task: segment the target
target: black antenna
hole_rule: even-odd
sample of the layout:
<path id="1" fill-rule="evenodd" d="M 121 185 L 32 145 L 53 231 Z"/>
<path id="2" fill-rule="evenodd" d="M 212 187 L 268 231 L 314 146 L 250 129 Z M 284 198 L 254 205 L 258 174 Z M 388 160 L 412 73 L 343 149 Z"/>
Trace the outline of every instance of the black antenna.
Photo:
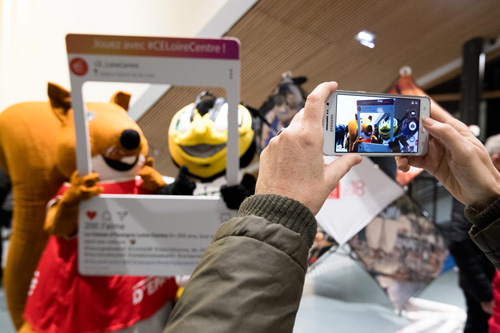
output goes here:
<path id="1" fill-rule="evenodd" d="M 253 116 L 258 118 L 264 123 L 268 126 L 270 127 L 272 126 L 263 115 L 260 114 L 259 110 L 256 109 L 247 105 L 245 105 L 242 103 L 240 104 L 244 105 L 247 108 L 252 115 Z"/>

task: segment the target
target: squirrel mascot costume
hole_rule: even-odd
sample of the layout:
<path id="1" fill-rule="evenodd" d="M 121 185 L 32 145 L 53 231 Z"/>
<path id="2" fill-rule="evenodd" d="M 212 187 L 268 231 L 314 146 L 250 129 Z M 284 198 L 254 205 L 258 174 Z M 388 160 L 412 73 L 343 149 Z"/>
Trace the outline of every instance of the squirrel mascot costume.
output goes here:
<path id="1" fill-rule="evenodd" d="M 14 214 L 20 214 L 16 193 L 16 166 L 20 165 L 32 178 L 39 191 L 43 193 L 42 185 L 49 186 L 50 194 L 38 199 L 44 211 L 35 216 L 22 215 L 25 220 L 13 220 L 13 239 L 20 228 L 24 243 L 29 239 L 36 244 L 37 238 L 43 236 L 43 243 L 36 248 L 39 252 L 23 253 L 25 261 L 37 259 L 27 272 L 26 266 L 14 270 L 7 261 L 6 273 L 19 280 L 30 273 L 24 294 L 18 284 L 8 301 L 16 306 L 17 312 L 11 312 L 17 329 L 23 332 L 100 332 L 116 331 L 136 324 L 136 331 L 150 332 L 156 327 L 164 327 L 177 287 L 174 278 L 152 277 L 125 277 L 117 276 L 103 277 L 81 276 L 77 270 L 77 224 L 78 206 L 80 202 L 100 193 L 138 194 L 143 193 L 169 193 L 178 181 L 167 186 L 161 175 L 152 168 L 152 159 L 147 157 L 148 145 L 138 125 L 129 118 L 126 112 L 130 98 L 126 93 L 118 92 L 112 97 L 110 103 L 87 103 L 93 170 L 99 172 L 79 177 L 76 172 L 75 136 L 69 92 L 54 84 L 48 84 L 50 103 L 23 103 L 13 107 L 13 113 L 28 109 L 49 109 L 38 122 L 36 126 L 27 126 L 26 131 L 33 127 L 42 132 L 47 132 L 51 140 L 46 140 L 38 155 L 45 157 L 48 162 L 40 168 L 44 173 L 36 174 L 36 159 L 31 165 L 22 159 L 13 162 L 1 154 L 2 163 L 9 162 L 6 169 L 11 174 L 15 199 Z M 19 257 L 17 246 L 13 241 L 9 250 L 9 256 Z M 143 295 L 139 301 L 131 295 L 139 289 Z M 52 236 L 38 264 L 38 259 L 46 244 L 48 234 Z M 47 213 L 47 202 L 54 197 Z M 70 179 L 70 183 L 61 187 L 63 181 Z M 23 324 L 22 311 L 28 322 Z M 28 155 L 38 157 L 31 150 Z M 33 140 L 32 145 L 43 140 Z M 27 247 L 34 252 L 35 247 Z M 6 146 L 2 140 L 2 149 Z M 37 179 L 47 175 L 45 179 Z M 9 119 L 16 119 L 15 115 Z M 45 125 L 49 121 L 51 126 Z"/>
<path id="2" fill-rule="evenodd" d="M 139 126 L 127 116 L 127 112 L 130 95 L 117 91 L 109 103 L 87 103 L 87 112 L 93 173 L 79 177 L 76 171 L 75 135 L 72 110 L 69 104 L 54 111 L 62 122 L 56 143 L 57 148 L 56 166 L 65 177 L 70 178 L 70 182 L 63 185 L 54 199 L 50 204 L 43 228 L 51 235 L 31 283 L 24 315 L 26 320 L 21 332 L 72 332 L 99 332 L 126 331 L 133 325 L 133 332 L 151 332 L 160 331 L 165 327 L 177 289 L 175 278 L 136 276 L 83 276 L 78 273 L 77 251 L 78 245 L 77 233 L 79 203 L 101 193 L 116 194 L 134 194 L 165 193 L 171 185 L 166 185 L 161 175 L 152 168 L 152 159 L 148 157 L 148 144 Z M 69 92 L 56 86 L 59 96 L 69 96 Z"/>

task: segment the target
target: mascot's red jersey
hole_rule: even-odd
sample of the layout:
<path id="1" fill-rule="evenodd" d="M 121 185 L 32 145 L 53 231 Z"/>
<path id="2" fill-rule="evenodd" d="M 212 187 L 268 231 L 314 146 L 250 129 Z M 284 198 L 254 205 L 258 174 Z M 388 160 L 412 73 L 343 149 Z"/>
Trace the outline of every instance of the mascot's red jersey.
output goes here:
<path id="1" fill-rule="evenodd" d="M 78 259 L 77 255 L 78 241 L 76 237 L 72 239 L 52 236 L 41 258 L 30 287 L 24 315 L 26 320 L 35 332 L 65 333 L 108 332 L 128 327 L 141 320 L 149 318 L 159 310 L 164 305 L 175 297 L 177 286 L 174 278 L 170 277 L 104 276 L 83 276 L 78 273 Z M 144 190 L 139 188 L 140 180 L 112 183 L 100 183 L 104 188 L 103 194 L 145 194 Z M 66 190 L 69 184 L 65 184 L 58 193 L 61 194 Z"/>

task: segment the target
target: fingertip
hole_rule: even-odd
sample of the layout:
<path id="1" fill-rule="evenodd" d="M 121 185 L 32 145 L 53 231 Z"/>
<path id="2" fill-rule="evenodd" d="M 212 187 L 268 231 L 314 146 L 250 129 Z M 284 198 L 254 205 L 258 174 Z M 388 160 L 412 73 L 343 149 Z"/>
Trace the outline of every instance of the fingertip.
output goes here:
<path id="1" fill-rule="evenodd" d="M 331 81 L 327 83 L 331 84 L 330 85 L 331 90 L 332 92 L 336 90 L 338 87 L 338 83 L 335 81 Z"/>
<path id="2" fill-rule="evenodd" d="M 330 92 L 330 94 L 331 94 L 336 91 L 338 87 L 338 83 L 335 81 L 330 81 L 325 83 L 327 84 L 327 85 Z"/>
<path id="3" fill-rule="evenodd" d="M 403 172 L 407 172 L 409 169 L 409 163 L 407 158 L 406 157 L 402 157 L 396 156 L 395 159 L 397 167 L 397 169 Z"/>
<path id="4" fill-rule="evenodd" d="M 398 169 L 399 170 L 405 173 L 409 171 L 410 170 L 410 166 L 408 165 L 401 165 L 403 166 L 399 166 Z"/>
<path id="5" fill-rule="evenodd" d="M 350 154 L 348 155 L 344 155 L 342 156 L 338 159 L 335 161 L 341 161 L 349 166 L 349 168 L 350 168 L 361 163 L 362 161 L 362 157 L 358 154 Z"/>
<path id="6" fill-rule="evenodd" d="M 357 154 L 352 154 L 354 155 L 345 155 L 336 160 L 329 164 L 331 170 L 336 173 L 340 172 L 340 178 L 342 178 L 346 173 L 350 171 L 350 169 L 363 161 L 361 156 Z M 332 166 L 335 165 L 334 167 Z"/>
<path id="7" fill-rule="evenodd" d="M 354 165 L 357 165 L 361 163 L 362 162 L 362 158 L 359 154 L 355 154 L 354 156 L 353 154 L 354 160 Z"/>
<path id="8" fill-rule="evenodd" d="M 361 163 L 362 161 L 362 157 L 358 154 L 352 154 L 354 155 L 349 155 L 345 156 L 348 161 L 350 168 L 351 168 Z"/>
<path id="9" fill-rule="evenodd" d="M 397 169 L 402 172 L 406 172 L 407 170 L 405 169 L 407 168 L 401 165 L 399 165 L 398 164 Z"/>
<path id="10" fill-rule="evenodd" d="M 437 121 L 429 117 L 426 116 L 422 118 L 422 121 L 424 125 L 424 127 L 431 127 L 438 123 Z"/>
<path id="11" fill-rule="evenodd" d="M 331 92 L 335 91 L 338 87 L 338 83 L 335 81 L 330 81 L 328 82 L 324 82 L 320 84 L 313 90 L 311 94 L 313 94 L 317 93 L 322 90 L 326 85 Z"/>
<path id="12" fill-rule="evenodd" d="M 324 106 L 323 104 L 330 95 L 338 88 L 338 84 L 334 80 L 329 82 L 324 82 L 318 85 L 308 96 L 306 102 L 305 109 L 313 107 L 319 107 L 320 105 Z M 325 111 L 321 110 L 321 114 Z"/>

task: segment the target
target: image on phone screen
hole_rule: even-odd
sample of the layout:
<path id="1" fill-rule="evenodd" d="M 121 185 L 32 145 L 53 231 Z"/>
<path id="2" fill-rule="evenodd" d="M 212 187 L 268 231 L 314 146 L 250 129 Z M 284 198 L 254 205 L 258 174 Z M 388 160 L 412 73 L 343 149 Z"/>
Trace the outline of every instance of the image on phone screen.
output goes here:
<path id="1" fill-rule="evenodd" d="M 337 107 L 336 118 L 335 152 L 340 153 L 350 152 L 363 153 L 418 153 L 420 99 L 396 98 L 383 98 L 371 96 L 339 95 L 336 102 Z"/>

